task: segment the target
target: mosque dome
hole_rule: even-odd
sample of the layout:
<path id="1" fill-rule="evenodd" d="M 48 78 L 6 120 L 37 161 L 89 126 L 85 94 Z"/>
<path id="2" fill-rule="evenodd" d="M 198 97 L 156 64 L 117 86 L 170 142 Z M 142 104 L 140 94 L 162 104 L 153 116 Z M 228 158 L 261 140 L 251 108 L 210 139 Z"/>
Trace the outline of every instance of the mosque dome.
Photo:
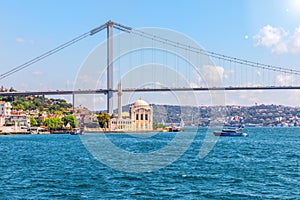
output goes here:
<path id="1" fill-rule="evenodd" d="M 141 98 L 135 102 L 134 105 L 135 106 L 149 106 L 149 104 L 145 101 L 141 99 L 143 98 Z"/>

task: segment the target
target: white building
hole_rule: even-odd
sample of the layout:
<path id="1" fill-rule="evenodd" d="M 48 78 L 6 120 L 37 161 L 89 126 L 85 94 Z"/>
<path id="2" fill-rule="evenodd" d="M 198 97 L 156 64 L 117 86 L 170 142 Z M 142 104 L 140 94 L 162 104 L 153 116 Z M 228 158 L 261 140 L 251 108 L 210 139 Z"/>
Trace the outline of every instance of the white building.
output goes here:
<path id="1" fill-rule="evenodd" d="M 12 122 L 16 125 L 19 126 L 28 126 L 30 125 L 30 121 L 29 116 L 25 114 L 20 114 L 22 115 L 12 115 L 9 117 L 5 119 Z"/>
<path id="2" fill-rule="evenodd" d="M 110 131 L 121 131 L 128 132 L 135 131 L 133 132 L 144 131 L 152 131 L 153 129 L 153 108 L 145 101 L 141 99 L 141 98 L 131 105 L 129 109 L 129 117 L 124 118 L 122 115 L 122 94 L 121 85 L 119 82 L 118 87 L 118 117 L 116 118 L 112 118 L 109 123 L 109 127 Z"/>
<path id="3" fill-rule="evenodd" d="M 4 116 L 7 117 L 11 115 L 11 109 L 12 107 L 10 102 L 0 102 L 0 116 Z"/>
<path id="4" fill-rule="evenodd" d="M 109 127 L 110 131 L 125 132 L 129 132 L 133 131 L 133 130 L 132 126 L 133 127 L 131 119 L 127 118 L 123 119 L 125 118 L 120 119 L 118 118 L 112 118 L 109 123 Z"/>
<path id="5" fill-rule="evenodd" d="M 136 132 L 141 131 L 141 132 L 146 131 L 152 131 L 153 129 L 153 108 L 145 101 L 140 98 L 139 100 L 138 100 L 130 106 L 129 113 L 129 118 L 117 117 L 119 118 L 112 118 L 110 121 L 109 125 L 110 131 L 122 131 L 126 132 L 126 131 L 130 132 L 132 131 Z"/>
<path id="6" fill-rule="evenodd" d="M 140 99 L 130 106 L 130 111 L 129 109 L 130 116 L 131 122 L 132 120 L 133 127 L 132 127 L 134 131 L 149 131 L 153 130 L 153 109 L 151 105 L 150 105 L 145 101 L 140 98 Z"/>

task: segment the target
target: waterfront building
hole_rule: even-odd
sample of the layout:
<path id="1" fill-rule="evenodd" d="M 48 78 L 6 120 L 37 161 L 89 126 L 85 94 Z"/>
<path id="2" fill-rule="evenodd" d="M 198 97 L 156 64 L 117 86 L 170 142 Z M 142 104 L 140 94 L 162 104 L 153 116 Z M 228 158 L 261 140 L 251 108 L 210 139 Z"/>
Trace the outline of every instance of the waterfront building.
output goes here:
<path id="1" fill-rule="evenodd" d="M 138 100 L 130 106 L 129 112 L 130 114 L 130 119 L 132 120 L 133 124 L 133 130 L 136 131 L 149 131 L 153 130 L 153 109 L 151 105 L 150 105 L 145 101 L 141 98 Z"/>
<path id="2" fill-rule="evenodd" d="M 152 106 L 147 103 L 146 101 L 142 100 L 142 98 L 138 99 L 137 101 L 130 105 L 129 112 L 129 116 L 127 117 L 122 116 L 122 93 L 121 84 L 119 81 L 118 88 L 118 115 L 117 117 L 113 117 L 110 119 L 109 126 L 110 131 L 132 132 L 147 131 L 152 131 L 153 129 L 153 110 Z"/>
<path id="3" fill-rule="evenodd" d="M 6 120 L 4 116 L 0 116 L 0 127 L 2 127 L 5 123 Z"/>
<path id="4" fill-rule="evenodd" d="M 129 132 L 133 131 L 133 130 L 132 126 L 133 128 L 132 120 L 128 118 L 121 118 L 123 119 L 117 118 L 111 118 L 109 125 L 109 127 L 110 131 L 123 132 Z"/>
<path id="5" fill-rule="evenodd" d="M 12 107 L 10 102 L 0 102 L 0 115 L 3 116 L 7 117 L 11 115 L 11 111 Z"/>
<path id="6" fill-rule="evenodd" d="M 126 132 L 126 131 L 130 132 L 147 131 L 152 131 L 153 129 L 153 109 L 151 105 L 150 105 L 145 101 L 140 98 L 137 101 L 130 105 L 129 112 L 129 117 L 123 117 L 120 111 L 119 115 L 115 117 L 112 117 L 109 124 L 109 127 L 111 131 L 122 131 Z"/>
<path id="7" fill-rule="evenodd" d="M 26 126 L 26 127 L 30 126 L 30 118 L 29 116 L 25 114 L 20 114 L 22 115 L 12 115 L 6 118 L 6 121 L 8 121 L 17 126 Z"/>

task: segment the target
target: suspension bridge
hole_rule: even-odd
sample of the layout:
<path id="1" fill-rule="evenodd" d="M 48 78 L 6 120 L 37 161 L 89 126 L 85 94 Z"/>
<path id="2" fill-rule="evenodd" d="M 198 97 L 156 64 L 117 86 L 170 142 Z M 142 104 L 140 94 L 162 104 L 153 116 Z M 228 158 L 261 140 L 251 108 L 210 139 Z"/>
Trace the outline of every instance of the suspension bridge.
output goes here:
<path id="1" fill-rule="evenodd" d="M 153 31 L 149 31 L 141 29 L 136 29 L 111 21 L 109 21 L 104 24 L 85 33 L 35 58 L 0 75 L 0 80 L 10 76 L 78 42 L 90 36 L 92 36 L 104 30 L 107 30 L 106 51 L 105 77 L 102 81 L 106 82 L 106 86 L 103 84 L 96 89 L 92 88 L 80 88 L 76 87 L 72 90 L 25 91 L 15 92 L 0 92 L 0 96 L 19 96 L 38 95 L 42 96 L 42 103 L 46 95 L 72 95 L 74 104 L 75 95 L 84 94 L 105 94 L 107 97 L 107 109 L 110 114 L 113 112 L 113 94 L 117 92 L 114 82 L 115 79 L 120 80 L 122 76 L 132 70 L 132 66 L 139 66 L 151 63 L 150 71 L 139 72 L 142 80 L 146 76 L 151 78 L 145 80 L 152 84 L 142 85 L 137 82 L 133 82 L 124 86 L 121 92 L 163 92 L 174 91 L 178 92 L 201 91 L 229 91 L 252 90 L 300 90 L 300 79 L 299 81 L 300 70 L 270 65 L 229 56 L 210 51 L 204 50 L 198 46 L 188 41 L 181 41 L 168 35 L 160 34 Z M 169 81 L 157 84 L 156 76 L 157 77 L 164 73 L 161 66 L 172 66 L 175 73 Z M 131 51 L 129 56 L 124 57 L 124 49 L 121 44 L 132 46 L 131 49 L 141 47 L 141 51 Z M 119 37 L 115 37 L 113 33 L 113 29 L 126 36 Z M 162 79 L 168 79 L 167 74 Z M 113 56 L 118 53 L 117 59 Z M 114 72 L 114 67 L 118 68 Z"/>

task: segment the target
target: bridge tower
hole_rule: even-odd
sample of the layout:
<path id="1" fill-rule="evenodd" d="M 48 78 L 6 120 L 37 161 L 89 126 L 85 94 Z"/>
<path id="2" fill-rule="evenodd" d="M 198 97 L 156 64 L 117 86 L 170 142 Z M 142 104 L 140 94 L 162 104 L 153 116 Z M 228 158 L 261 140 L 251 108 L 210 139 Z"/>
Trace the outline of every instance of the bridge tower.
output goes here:
<path id="1" fill-rule="evenodd" d="M 113 114 L 113 30 L 114 22 L 110 21 L 109 20 L 106 24 L 107 32 L 107 92 L 107 113 L 111 115 Z"/>

